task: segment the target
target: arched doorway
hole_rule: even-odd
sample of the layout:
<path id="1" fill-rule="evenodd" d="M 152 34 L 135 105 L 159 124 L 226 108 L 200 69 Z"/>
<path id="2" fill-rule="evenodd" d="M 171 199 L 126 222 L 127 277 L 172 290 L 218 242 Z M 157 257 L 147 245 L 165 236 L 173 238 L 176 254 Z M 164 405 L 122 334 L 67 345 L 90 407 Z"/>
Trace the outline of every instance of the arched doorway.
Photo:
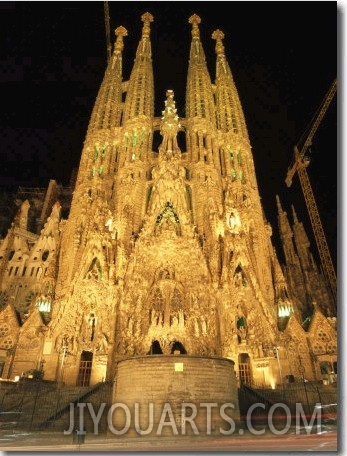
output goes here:
<path id="1" fill-rule="evenodd" d="M 251 367 L 249 355 L 246 353 L 241 353 L 238 358 L 239 372 L 239 376 L 240 384 L 251 385 L 252 383 Z"/>
<path id="2" fill-rule="evenodd" d="M 176 341 L 175 341 L 172 346 L 171 350 L 171 354 L 187 354 L 187 353 L 184 347 L 180 342 Z"/>
<path id="3" fill-rule="evenodd" d="M 78 376 L 76 385 L 79 386 L 89 386 L 90 382 L 91 371 L 92 367 L 93 353 L 88 351 L 82 351 L 80 361 Z"/>
<path id="4" fill-rule="evenodd" d="M 151 345 L 151 346 L 150 350 L 148 354 L 150 355 L 163 354 L 160 344 L 157 340 L 154 340 Z"/>

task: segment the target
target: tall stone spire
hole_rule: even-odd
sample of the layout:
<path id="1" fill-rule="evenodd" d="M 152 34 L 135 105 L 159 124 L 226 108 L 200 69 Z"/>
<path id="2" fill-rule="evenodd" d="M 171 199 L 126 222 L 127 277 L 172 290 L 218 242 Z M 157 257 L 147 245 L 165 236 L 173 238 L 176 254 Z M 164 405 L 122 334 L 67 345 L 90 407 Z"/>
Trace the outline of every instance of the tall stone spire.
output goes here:
<path id="1" fill-rule="evenodd" d="M 334 315 L 334 302 L 323 274 L 319 271 L 310 249 L 310 243 L 303 224 L 299 219 L 293 205 L 292 207 L 293 223 L 291 228 L 288 221 L 286 212 L 284 212 L 277 196 L 277 203 L 279 211 L 279 225 L 282 244 L 286 259 L 285 274 L 291 296 L 293 296 L 302 316 L 306 316 L 311 314 L 315 303 L 325 315 Z M 294 249 L 296 253 L 294 257 L 291 253 Z"/>
<path id="2" fill-rule="evenodd" d="M 299 258 L 303 271 L 317 270 L 317 268 L 310 251 L 310 242 L 308 238 L 304 227 L 302 223 L 303 222 L 299 222 L 294 206 L 292 204 L 293 221 L 294 219 L 293 229 L 294 239 Z"/>
<path id="3" fill-rule="evenodd" d="M 280 234 L 286 262 L 287 265 L 294 264 L 298 264 L 298 258 L 294 248 L 293 239 L 293 232 L 290 226 L 288 219 L 287 214 L 282 208 L 279 196 L 276 194 L 276 199 L 278 211 L 278 222 Z"/>
<path id="4" fill-rule="evenodd" d="M 78 186 L 83 182 L 90 181 L 91 177 L 94 182 L 90 182 L 86 185 L 94 187 L 99 185 L 98 179 L 113 173 L 113 167 L 111 167 L 111 147 L 114 137 L 115 128 L 120 127 L 120 122 L 122 110 L 122 53 L 124 45 L 123 41 L 123 37 L 127 36 L 127 31 L 122 25 L 114 31 L 117 37 L 114 47 L 113 55 L 108 64 L 98 93 L 89 124 L 82 154 L 76 186 L 76 194 L 78 194 Z M 80 196 L 78 196 L 78 206 L 80 203 Z"/>
<path id="5" fill-rule="evenodd" d="M 62 238 L 61 247 L 62 251 L 61 262 L 65 275 L 57 286 L 66 287 L 75 273 L 88 244 L 98 245 L 101 250 L 101 236 L 105 229 L 105 221 L 110 209 L 110 203 L 112 195 L 110 188 L 114 179 L 115 167 L 114 163 L 117 159 L 118 152 L 117 148 L 122 112 L 122 93 L 123 89 L 122 76 L 122 63 L 123 39 L 127 34 L 127 30 L 121 26 L 115 30 L 116 40 L 112 57 L 108 63 L 97 97 L 91 117 L 82 153 L 77 179 L 70 210 L 69 219 Z M 69 259 L 66 258 L 68 250 L 70 252 Z"/>
<path id="6" fill-rule="evenodd" d="M 142 36 L 137 49 L 134 65 L 131 74 L 127 87 L 127 94 L 124 111 L 123 124 L 125 126 L 142 118 L 146 119 L 148 124 L 154 112 L 154 94 L 153 73 L 150 34 L 150 23 L 153 22 L 153 16 L 147 12 L 140 17 L 143 23 Z"/>
<path id="7" fill-rule="evenodd" d="M 231 71 L 225 55 L 223 42 L 224 34 L 221 30 L 218 29 L 213 32 L 212 37 L 216 41 L 216 45 L 215 49 L 217 57 L 216 64 L 216 89 L 215 93 L 216 101 L 217 127 L 224 132 L 229 132 L 239 136 L 247 143 L 249 143 L 247 128 L 241 104 Z"/>
<path id="8" fill-rule="evenodd" d="M 186 115 L 189 134 L 187 140 L 190 151 L 191 159 L 195 162 L 199 161 L 207 163 L 212 163 L 213 157 L 210 152 L 213 139 L 213 134 L 216 130 L 215 113 L 215 108 L 211 80 L 208 71 L 204 52 L 200 38 L 199 25 L 201 21 L 200 17 L 195 14 L 188 19 L 192 26 L 192 40 L 190 50 L 190 54 L 186 92 Z"/>
<path id="9" fill-rule="evenodd" d="M 114 47 L 113 55 L 108 64 L 105 75 L 99 90 L 88 128 L 88 136 L 99 130 L 111 129 L 119 126 L 120 120 L 122 97 L 122 53 L 124 46 L 123 37 L 127 36 L 127 31 L 122 25 L 115 30 L 115 33 L 117 38 Z"/>
<path id="10" fill-rule="evenodd" d="M 122 126 L 117 146 L 117 157 L 115 165 L 116 173 L 114 183 L 115 188 L 122 188 L 122 192 L 117 192 L 114 196 L 112 212 L 118 223 L 118 229 L 125 241 L 125 248 L 130 248 L 132 236 L 136 235 L 139 231 L 145 211 L 145 207 L 140 205 L 134 205 L 132 201 L 139 201 L 147 191 L 147 176 L 144 170 L 152 157 L 153 120 L 154 112 L 154 90 L 152 58 L 150 35 L 150 25 L 153 20 L 153 16 L 147 12 L 140 17 L 143 23 L 141 39 L 137 47 L 136 55 L 129 80 L 124 85 L 126 95 L 122 120 Z"/>
<path id="11" fill-rule="evenodd" d="M 236 188 L 243 189 L 246 183 L 249 190 L 252 188 L 257 189 L 257 182 L 252 152 L 243 110 L 230 67 L 226 58 L 223 42 L 224 33 L 218 29 L 213 32 L 212 37 L 216 42 L 215 50 L 216 54 L 216 70 L 215 91 L 217 128 L 221 133 L 223 140 L 220 149 L 221 174 L 226 177 L 227 185 L 231 179 L 234 194 L 237 191 Z M 260 203 L 256 194 L 254 200 L 260 212 Z"/>

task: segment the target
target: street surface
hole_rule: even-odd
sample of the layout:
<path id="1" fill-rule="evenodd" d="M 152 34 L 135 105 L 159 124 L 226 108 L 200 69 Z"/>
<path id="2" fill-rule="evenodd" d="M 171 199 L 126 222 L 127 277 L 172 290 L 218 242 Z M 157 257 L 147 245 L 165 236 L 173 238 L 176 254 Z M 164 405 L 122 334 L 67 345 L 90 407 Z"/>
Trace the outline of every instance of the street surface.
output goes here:
<path id="1" fill-rule="evenodd" d="M 337 451 L 338 447 L 336 427 L 331 427 L 322 426 L 321 433 L 313 429 L 311 435 L 304 431 L 297 435 L 295 428 L 291 428 L 285 435 L 275 435 L 268 430 L 262 435 L 254 435 L 248 431 L 228 436 L 188 436 L 166 437 L 162 436 L 154 437 L 141 436 L 130 438 L 108 435 L 99 436 L 87 435 L 83 443 L 76 443 L 76 436 L 66 436 L 56 433 L 14 433 L 2 431 L 0 435 L 0 450 L 6 452 L 16 452 L 31 451 L 41 452 L 61 451 L 67 454 L 78 452 L 87 454 L 92 451 L 97 453 L 110 451 L 122 453 L 133 452 L 180 452 L 184 451 L 198 453 L 206 451 L 211 452 L 226 452 L 231 453 L 238 452 L 258 452 L 262 453 L 273 452 L 328 452 Z"/>

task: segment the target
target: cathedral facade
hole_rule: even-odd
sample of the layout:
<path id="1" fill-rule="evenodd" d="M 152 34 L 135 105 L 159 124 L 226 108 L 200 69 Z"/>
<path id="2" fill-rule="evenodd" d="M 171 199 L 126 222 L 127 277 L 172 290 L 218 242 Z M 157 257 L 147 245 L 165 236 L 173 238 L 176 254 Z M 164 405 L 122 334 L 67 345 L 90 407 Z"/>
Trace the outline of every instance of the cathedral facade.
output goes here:
<path id="1" fill-rule="evenodd" d="M 196 14 L 190 17 L 191 39 L 186 89 L 186 118 L 178 118 L 174 91 L 169 86 L 163 98 L 162 117 L 154 116 L 155 93 L 150 34 L 153 15 L 146 13 L 142 15 L 143 29 L 129 80 L 123 81 L 122 60 L 126 28 L 116 28 L 116 43 L 94 106 L 84 144 L 68 217 L 63 217 L 58 193 L 50 192 L 42 206 L 44 217 L 36 230 L 29 229 L 31 198 L 23 200 L 17 215 L 0 246 L 0 362 L 2 379 L 12 379 L 28 373 L 70 385 L 85 386 L 115 379 L 119 362 L 132 358 L 156 355 L 225 358 L 233 361 L 238 383 L 276 388 L 281 383 L 303 379 L 336 382 L 337 349 L 336 316 L 333 299 L 322 274 L 311 255 L 307 235 L 294 210 L 292 224 L 277 197 L 279 229 L 286 263 L 280 266 L 271 238 L 272 229 L 265 217 L 260 198 L 249 137 L 241 104 L 225 52 L 222 31 L 216 30 L 211 37 L 215 40 L 216 68 L 214 82 L 209 75 L 199 29 L 200 19 Z M 153 146 L 155 134 L 161 138 L 158 150 Z"/>

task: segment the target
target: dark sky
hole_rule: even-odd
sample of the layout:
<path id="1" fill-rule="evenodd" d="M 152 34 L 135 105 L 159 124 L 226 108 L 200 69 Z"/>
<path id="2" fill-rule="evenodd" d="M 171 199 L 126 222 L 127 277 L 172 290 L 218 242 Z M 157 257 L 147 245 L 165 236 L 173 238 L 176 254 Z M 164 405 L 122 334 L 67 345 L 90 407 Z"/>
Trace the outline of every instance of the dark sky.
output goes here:
<path id="1" fill-rule="evenodd" d="M 290 207 L 293 203 L 314 244 L 303 196 L 297 176 L 289 189 L 283 182 L 292 157 L 293 147 L 305 133 L 332 82 L 338 75 L 337 62 L 341 15 L 336 2 L 203 2 L 176 1 L 142 2 L 109 2 L 112 42 L 114 42 L 114 28 L 122 24 L 128 31 L 124 51 L 124 80 L 128 80 L 142 26 L 140 15 L 149 10 L 154 16 L 151 32 L 156 94 L 156 116 L 163 109 L 166 89 L 174 89 L 178 114 L 184 117 L 184 100 L 191 32 L 188 17 L 195 12 L 201 17 L 200 32 L 212 80 L 215 76 L 215 57 L 212 33 L 217 27 L 225 33 L 224 43 L 227 57 L 241 98 L 252 146 L 259 187 L 266 216 L 273 227 L 275 242 L 277 235 L 277 213 L 275 195 L 279 194 L 285 209 L 291 214 Z M 103 1 L 95 2 L 0 2 L 0 86 L 1 90 L 0 147 L 0 187 L 35 186 L 44 187 L 52 177 L 64 185 L 68 184 L 72 169 L 78 165 L 90 115 L 106 65 L 106 44 Z M 335 97 L 316 134 L 313 142 L 309 174 L 333 259 L 336 261 L 337 199 L 337 103 Z"/>

